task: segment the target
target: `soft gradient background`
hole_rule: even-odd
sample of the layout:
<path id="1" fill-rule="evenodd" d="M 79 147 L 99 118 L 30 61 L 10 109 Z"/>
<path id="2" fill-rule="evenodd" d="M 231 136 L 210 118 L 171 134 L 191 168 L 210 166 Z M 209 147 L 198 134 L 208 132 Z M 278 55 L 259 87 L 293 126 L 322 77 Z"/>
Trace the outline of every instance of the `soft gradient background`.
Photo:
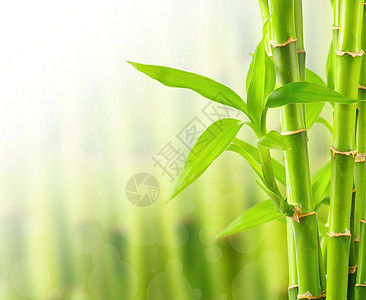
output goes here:
<path id="1" fill-rule="evenodd" d="M 260 300 L 287 299 L 287 272 L 285 226 L 277 221 L 229 238 L 216 240 L 215 236 L 245 209 L 266 198 L 255 184 L 254 174 L 235 153 L 226 153 L 191 187 L 169 204 L 164 204 L 178 175 L 171 170 L 171 177 L 153 162 L 168 143 L 181 155 L 186 155 L 190 149 L 181 141 L 188 124 L 205 127 L 218 117 L 226 116 L 242 118 L 233 111 L 226 111 L 189 91 L 166 88 L 133 69 L 125 60 L 171 66 L 205 75 L 228 85 L 245 98 L 245 76 L 256 45 L 260 39 L 261 25 L 259 6 L 255 0 L 118 1 L 114 0 L 23 1 L 3 1 L 0 7 L 1 46 L 0 51 L 0 206 L 0 299 L 70 300 L 145 300 L 227 300 L 231 299 Z M 304 4 L 305 40 L 308 67 L 324 77 L 326 57 L 331 34 L 331 10 L 328 1 L 306 0 Z M 158 199 L 151 205 L 139 208 L 126 198 L 126 183 L 137 173 L 148 173 L 155 177 L 160 187 Z M 318 123 L 310 132 L 310 146 L 313 172 L 319 169 L 329 156 L 330 134 Z M 279 129 L 278 113 L 274 110 L 270 114 L 269 127 Z M 241 137 L 254 143 L 255 139 L 248 129 L 242 129 Z M 323 115 L 329 117 L 329 109 Z"/>

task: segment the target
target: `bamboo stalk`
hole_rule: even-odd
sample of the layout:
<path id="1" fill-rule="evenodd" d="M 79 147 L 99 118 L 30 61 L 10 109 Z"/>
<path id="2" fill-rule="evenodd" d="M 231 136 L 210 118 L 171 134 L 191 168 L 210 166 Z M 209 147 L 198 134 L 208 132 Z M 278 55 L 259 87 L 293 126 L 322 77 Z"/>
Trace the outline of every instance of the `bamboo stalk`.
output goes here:
<path id="1" fill-rule="evenodd" d="M 359 102 L 358 105 L 359 110 L 358 119 L 357 142 L 359 153 L 356 165 L 356 178 L 358 179 L 356 182 L 356 205 L 361 208 L 360 212 L 359 220 L 366 220 L 366 204 L 365 197 L 363 196 L 365 189 L 365 163 L 366 143 L 366 104 L 363 102 Z M 357 300 L 366 299 L 366 244 L 366 223 L 357 222 L 356 226 L 359 226 L 360 229 L 358 253 L 358 267 L 356 279 L 355 294 L 355 299 Z M 366 57 L 364 56 L 362 60 L 362 63 L 360 75 L 358 95 L 359 99 L 366 100 L 366 89 L 362 88 L 366 86 Z M 364 6 L 364 11 L 362 31 L 362 49 L 366 50 L 366 0 Z"/>
<path id="2" fill-rule="evenodd" d="M 348 283 L 347 300 L 353 300 L 355 299 L 354 288 L 356 281 L 356 273 L 357 267 L 356 263 L 357 263 L 356 257 L 355 244 L 354 239 L 355 241 L 355 228 L 354 224 L 356 219 L 355 213 L 356 214 L 356 196 L 355 192 L 356 190 L 354 188 L 352 196 L 351 217 L 350 230 L 351 234 L 350 247 L 349 261 L 348 276 Z"/>
<path id="3" fill-rule="evenodd" d="M 350 245 L 350 222 L 353 182 L 353 176 L 355 151 L 355 128 L 356 104 L 335 104 L 334 117 L 334 125 L 332 163 L 331 194 L 330 211 L 330 221 L 327 260 L 327 299 L 333 300 L 340 299 L 346 299 L 347 295 L 347 289 L 348 269 Z M 337 48 L 335 66 L 336 64 L 335 90 L 345 95 L 353 98 L 357 97 L 357 88 L 358 84 L 361 60 L 361 56 L 357 56 L 361 49 L 361 26 L 363 11 L 363 0 L 343 0 L 341 4 L 340 25 L 339 39 Z"/>
<path id="4" fill-rule="evenodd" d="M 307 217 L 301 218 L 299 224 L 295 221 L 291 221 L 294 232 L 297 262 L 299 289 L 299 298 L 311 295 L 316 296 L 321 295 L 321 291 L 319 271 L 318 243 L 316 217 L 313 213 L 313 208 L 311 188 L 307 142 L 307 133 L 303 131 L 298 133 L 287 136 L 291 149 L 285 152 L 286 169 L 288 182 L 287 183 L 289 193 L 288 198 L 292 203 L 300 208 L 303 214 L 310 214 Z M 294 9 L 292 0 L 270 0 L 272 14 L 272 46 L 273 58 L 277 74 L 277 82 L 279 86 L 289 83 L 299 81 L 300 77 L 298 67 L 296 40 L 294 24 Z M 303 109 L 303 105 L 291 104 L 280 109 L 281 116 L 282 130 L 288 132 L 306 128 Z"/>

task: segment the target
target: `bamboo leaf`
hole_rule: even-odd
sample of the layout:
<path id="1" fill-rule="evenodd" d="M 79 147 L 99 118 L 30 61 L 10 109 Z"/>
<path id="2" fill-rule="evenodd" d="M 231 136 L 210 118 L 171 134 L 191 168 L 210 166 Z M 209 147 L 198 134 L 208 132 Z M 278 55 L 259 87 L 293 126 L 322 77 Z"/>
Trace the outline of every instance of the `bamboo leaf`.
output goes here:
<path id="1" fill-rule="evenodd" d="M 334 56 L 333 43 L 332 40 L 329 49 L 326 65 L 327 83 L 328 88 L 333 89 L 334 89 Z"/>
<path id="2" fill-rule="evenodd" d="M 236 144 L 242 148 L 252 156 L 258 163 L 259 164 L 261 164 L 260 154 L 259 153 L 258 148 L 240 139 L 236 138 L 234 140 L 235 144 Z M 284 185 L 286 185 L 286 180 L 285 169 L 284 165 L 273 158 L 272 159 L 272 164 L 275 177 L 278 181 Z"/>
<path id="3" fill-rule="evenodd" d="M 320 236 L 324 238 L 327 238 L 327 234 L 329 230 L 329 227 L 325 225 L 322 221 L 318 219 L 318 227 Z"/>
<path id="4" fill-rule="evenodd" d="M 237 109 L 248 115 L 247 106 L 243 99 L 238 94 L 228 87 L 204 76 L 180 70 L 168 67 L 143 64 L 132 62 L 127 62 L 139 71 L 169 87 L 184 88 L 192 90 L 206 98 L 211 100 Z"/>
<path id="5" fill-rule="evenodd" d="M 286 173 L 284 165 L 276 160 L 272 158 L 272 163 L 273 169 L 275 176 L 276 179 L 285 186 L 286 186 Z"/>
<path id="6" fill-rule="evenodd" d="M 306 123 L 307 129 L 310 129 L 314 124 L 318 118 L 323 108 L 325 103 L 324 102 L 321 102 L 317 103 L 307 103 L 305 106 L 306 114 L 305 112 L 306 119 Z M 322 79 L 314 72 L 308 69 L 306 69 L 305 76 L 305 81 L 317 84 L 324 86 L 326 86 L 326 85 Z"/>
<path id="7" fill-rule="evenodd" d="M 314 206 L 317 206 L 320 201 L 330 193 L 330 188 L 331 168 L 331 164 L 329 160 L 317 173 L 313 178 L 312 191 L 314 203 Z"/>
<path id="8" fill-rule="evenodd" d="M 235 152 L 240 155 L 247 161 L 254 171 L 255 171 L 262 181 L 264 181 L 264 179 L 261 166 L 247 151 L 238 144 L 234 142 L 228 147 L 228 149 L 226 150 Z"/>
<path id="9" fill-rule="evenodd" d="M 261 146 L 266 147 L 270 149 L 281 150 L 287 151 L 289 148 L 288 144 L 284 136 L 281 135 L 281 134 L 274 130 L 273 130 L 269 132 L 263 137 L 257 141 L 257 144 Z"/>
<path id="10" fill-rule="evenodd" d="M 243 122 L 235 119 L 221 119 L 210 125 L 202 134 L 198 139 L 188 156 L 182 171 L 179 176 L 175 188 L 168 201 L 170 201 L 190 185 L 203 174 L 203 173 L 221 153 L 225 151 L 240 129 L 243 125 Z"/>
<path id="11" fill-rule="evenodd" d="M 325 82 L 323 81 L 321 77 L 314 72 L 307 68 L 306 67 L 305 74 L 305 81 L 317 84 L 319 85 L 326 86 Z"/>
<path id="12" fill-rule="evenodd" d="M 263 190 L 272 201 L 276 207 L 283 215 L 292 217 L 294 213 L 294 207 L 291 205 L 287 203 L 287 201 L 280 196 L 276 194 L 276 193 L 266 186 L 257 181 L 257 183 Z"/>
<path id="13" fill-rule="evenodd" d="M 246 211 L 236 219 L 228 225 L 228 227 L 220 233 L 217 237 L 221 237 L 237 233 L 242 232 L 265 223 L 285 217 L 277 210 L 277 209 L 270 199 L 257 204 Z"/>
<path id="14" fill-rule="evenodd" d="M 262 124 L 262 117 L 265 110 L 265 104 L 268 97 L 275 87 L 276 79 L 275 69 L 272 60 L 268 56 L 265 49 L 265 43 L 269 21 L 269 17 L 263 26 L 262 35 L 262 40 L 258 44 L 255 51 L 247 76 L 246 84 L 248 112 L 255 125 L 261 128 Z"/>
<path id="15" fill-rule="evenodd" d="M 317 123 L 319 123 L 323 125 L 328 129 L 331 134 L 333 134 L 333 128 L 328 121 L 323 118 L 322 119 L 321 117 L 317 119 Z"/>
<path id="16" fill-rule="evenodd" d="M 341 95 L 341 94 L 326 87 L 311 83 L 307 82 L 295 82 L 283 86 L 272 92 L 267 101 L 266 108 L 273 108 L 278 107 L 289 104 L 300 103 L 328 102 L 335 103 L 341 103 L 345 104 L 354 103 L 360 100 L 351 98 Z"/>
<path id="17" fill-rule="evenodd" d="M 317 103 L 307 103 L 305 104 L 306 124 L 308 130 L 314 125 L 318 118 L 325 104 L 324 102 L 319 102 Z"/>
<path id="18" fill-rule="evenodd" d="M 330 195 L 325 196 L 321 201 L 320 201 L 315 205 L 314 210 L 317 211 L 319 210 L 317 209 L 319 209 L 321 205 L 328 205 L 329 207 L 330 203 Z"/>

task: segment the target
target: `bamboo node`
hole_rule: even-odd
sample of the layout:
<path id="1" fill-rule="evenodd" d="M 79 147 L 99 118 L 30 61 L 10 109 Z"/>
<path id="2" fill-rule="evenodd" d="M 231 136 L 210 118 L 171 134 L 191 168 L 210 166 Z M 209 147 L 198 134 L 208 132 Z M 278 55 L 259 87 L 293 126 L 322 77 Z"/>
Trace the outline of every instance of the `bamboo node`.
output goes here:
<path id="1" fill-rule="evenodd" d="M 287 41 L 281 44 L 274 44 L 272 40 L 270 43 L 273 48 L 288 46 L 287 45 L 293 42 L 296 42 L 297 40 L 297 38 L 294 38 L 290 37 Z"/>
<path id="2" fill-rule="evenodd" d="M 361 89 L 366 90 L 366 87 L 362 85 L 359 83 L 358 88 L 359 89 Z"/>
<path id="3" fill-rule="evenodd" d="M 299 49 L 298 48 L 297 53 L 306 53 L 305 49 Z"/>
<path id="4" fill-rule="evenodd" d="M 355 266 L 349 266 L 348 274 L 352 274 L 356 273 L 357 269 L 357 265 L 353 265 Z"/>
<path id="5" fill-rule="evenodd" d="M 299 299 L 309 299 L 307 300 L 318 299 L 323 298 L 325 294 L 324 293 L 323 291 L 319 296 L 314 296 L 308 291 L 304 294 L 300 294 L 296 297 Z"/>
<path id="6" fill-rule="evenodd" d="M 299 129 L 294 131 L 283 131 L 282 130 L 281 135 L 287 136 L 297 134 L 302 132 L 306 132 L 308 130 L 304 128 L 301 128 L 303 129 Z"/>
<path id="7" fill-rule="evenodd" d="M 363 56 L 364 52 L 363 50 L 362 50 L 358 52 L 354 52 L 346 51 L 337 50 L 335 51 L 336 55 L 341 56 L 345 55 L 346 54 L 352 56 L 353 58 L 358 57 L 359 57 Z"/>
<path id="8" fill-rule="evenodd" d="M 362 219 L 359 221 L 362 223 L 366 223 L 366 220 Z"/>
<path id="9" fill-rule="evenodd" d="M 359 242 L 360 240 L 360 235 L 357 235 L 356 239 L 354 239 L 354 242 Z"/>
<path id="10" fill-rule="evenodd" d="M 333 25 L 331 26 L 332 30 L 338 30 L 341 28 L 339 26 L 335 26 Z"/>
<path id="11" fill-rule="evenodd" d="M 366 154 L 366 153 L 357 153 L 355 160 L 355 163 L 365 162 Z"/>
<path id="12" fill-rule="evenodd" d="M 366 287 L 366 284 L 355 284 L 355 287 Z"/>
<path id="13" fill-rule="evenodd" d="M 301 212 L 301 208 L 295 205 L 295 211 L 294 215 L 290 218 L 291 220 L 295 221 L 300 224 L 300 219 L 307 217 L 307 216 L 316 215 L 316 213 L 315 211 L 307 213 L 302 214 Z"/>
<path id="14" fill-rule="evenodd" d="M 294 284 L 296 285 L 292 285 L 288 287 L 288 290 L 295 289 L 293 288 L 298 288 L 299 286 L 299 284 Z"/>
<path id="15" fill-rule="evenodd" d="M 329 232 L 326 234 L 330 237 L 351 237 L 351 235 L 350 231 L 346 228 L 345 227 L 345 232 L 343 233 L 339 233 Z"/>
<path id="16" fill-rule="evenodd" d="M 357 149 L 349 151 L 344 152 L 342 151 L 337 150 L 335 147 L 331 146 L 330 149 L 332 150 L 333 154 L 333 158 L 335 159 L 336 154 L 339 154 L 348 156 L 352 155 L 352 159 L 353 157 L 354 159 L 357 154 Z"/>

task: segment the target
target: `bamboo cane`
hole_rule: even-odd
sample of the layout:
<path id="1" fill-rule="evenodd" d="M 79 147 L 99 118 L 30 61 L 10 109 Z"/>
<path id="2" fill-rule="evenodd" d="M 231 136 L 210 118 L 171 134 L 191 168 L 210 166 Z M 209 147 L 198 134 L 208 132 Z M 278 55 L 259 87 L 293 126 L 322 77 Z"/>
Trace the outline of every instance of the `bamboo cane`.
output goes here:
<path id="1" fill-rule="evenodd" d="M 331 190 L 330 217 L 330 222 L 327 259 L 327 299 L 334 300 L 340 299 L 344 300 L 347 296 L 347 288 L 349 253 L 349 246 L 351 235 L 349 230 L 352 198 L 354 161 L 356 155 L 355 142 L 355 128 L 356 104 L 335 104 L 334 119 L 334 128 L 332 152 L 332 167 Z M 363 0 L 343 0 L 341 4 L 340 25 L 339 38 L 335 63 L 336 67 L 335 86 L 335 90 L 343 94 L 354 98 L 357 97 L 357 91 L 362 53 L 361 50 L 361 29 L 363 10 Z"/>
<path id="2" fill-rule="evenodd" d="M 285 152 L 286 169 L 288 182 L 287 183 L 289 193 L 288 198 L 293 204 L 299 207 L 304 217 L 297 221 L 291 221 L 294 232 L 296 251 L 299 289 L 298 299 L 307 299 L 312 296 L 317 296 L 321 295 L 321 291 L 319 271 L 318 243 L 316 217 L 313 209 L 307 143 L 307 135 L 306 131 L 297 131 L 300 129 L 306 129 L 303 109 L 303 105 L 291 104 L 280 109 L 281 116 L 282 130 L 288 134 L 288 141 L 292 148 Z M 279 86 L 289 83 L 299 81 L 299 77 L 294 19 L 294 9 L 292 0 L 271 0 L 272 20 L 272 46 L 273 60 L 276 68 L 277 76 L 277 82 Z"/>
<path id="3" fill-rule="evenodd" d="M 366 204 L 365 197 L 363 196 L 365 189 L 365 164 L 366 142 L 366 104 L 363 102 L 359 102 L 358 105 L 359 110 L 358 119 L 358 123 L 357 140 L 359 153 L 356 162 L 356 178 L 358 178 L 358 184 L 356 187 L 356 195 L 359 199 L 357 205 L 361 208 L 360 219 L 358 220 L 366 220 Z M 360 228 L 358 255 L 358 267 L 356 279 L 355 294 L 355 299 L 357 300 L 366 299 L 366 223 L 362 222 L 357 224 Z M 363 57 L 360 75 L 358 94 L 359 99 L 366 100 L 366 57 Z M 364 11 L 362 31 L 362 49 L 366 49 L 366 36 L 365 38 L 366 30 L 366 1 L 364 4 Z"/>

